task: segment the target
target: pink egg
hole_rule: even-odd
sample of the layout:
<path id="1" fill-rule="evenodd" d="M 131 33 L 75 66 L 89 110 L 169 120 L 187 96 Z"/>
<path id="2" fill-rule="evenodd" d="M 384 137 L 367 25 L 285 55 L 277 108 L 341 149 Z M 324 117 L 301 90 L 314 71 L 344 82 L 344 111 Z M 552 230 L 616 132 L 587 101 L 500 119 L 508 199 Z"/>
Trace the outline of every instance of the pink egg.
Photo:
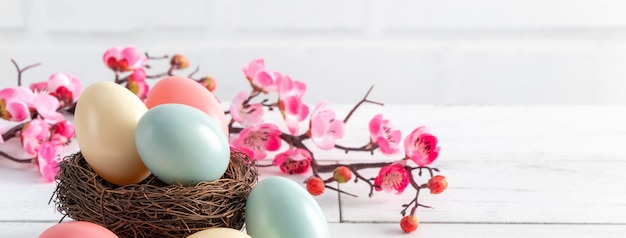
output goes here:
<path id="1" fill-rule="evenodd" d="M 85 237 L 94 238 L 120 238 L 115 234 L 106 228 L 94 223 L 79 221 L 74 221 L 70 222 L 66 222 L 57 224 L 45 230 L 38 238 L 87 238 Z"/>
<path id="2" fill-rule="evenodd" d="M 146 101 L 146 105 L 149 109 L 158 105 L 172 103 L 183 104 L 191 106 L 204 112 L 217 121 L 220 125 L 227 138 L 229 137 L 228 124 L 224 111 L 221 109 L 220 104 L 215 96 L 211 92 L 194 80 L 185 77 L 177 76 L 171 76 L 157 82 L 149 92 Z"/>

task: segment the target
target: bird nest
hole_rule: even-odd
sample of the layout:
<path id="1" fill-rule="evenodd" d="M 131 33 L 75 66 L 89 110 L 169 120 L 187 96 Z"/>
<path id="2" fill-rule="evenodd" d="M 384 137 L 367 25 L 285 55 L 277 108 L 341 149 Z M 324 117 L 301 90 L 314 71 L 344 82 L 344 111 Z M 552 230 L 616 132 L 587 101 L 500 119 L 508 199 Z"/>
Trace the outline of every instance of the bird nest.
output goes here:
<path id="1" fill-rule="evenodd" d="M 185 237 L 198 231 L 213 227 L 225 227 L 240 229 L 244 226 L 246 201 L 249 193 L 258 180 L 257 167 L 246 154 L 233 150 L 228 168 L 221 179 L 211 182 L 202 182 L 194 186 L 168 185 L 152 175 L 138 184 L 118 186 L 104 180 L 89 166 L 80 152 L 67 157 L 59 164 L 60 170 L 57 176 L 57 186 L 52 199 L 58 211 L 74 220 L 92 222 L 108 228 L 122 238 L 133 237 Z"/>

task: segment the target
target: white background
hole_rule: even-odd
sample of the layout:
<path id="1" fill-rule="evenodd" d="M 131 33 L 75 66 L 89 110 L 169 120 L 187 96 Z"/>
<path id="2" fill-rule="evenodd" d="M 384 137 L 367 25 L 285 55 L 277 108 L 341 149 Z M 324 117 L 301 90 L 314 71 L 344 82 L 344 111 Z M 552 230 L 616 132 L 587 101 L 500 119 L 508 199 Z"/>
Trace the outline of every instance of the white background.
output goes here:
<path id="1" fill-rule="evenodd" d="M 394 1 L 375 0 L 261 1 L 210 1 L 200 0 L 178 1 L 156 0 L 148 1 L 102 0 L 1 0 L 0 5 L 0 87 L 15 86 L 16 73 L 9 59 L 14 57 L 22 66 L 40 61 L 44 65 L 23 74 L 26 83 L 46 80 L 51 73 L 64 72 L 76 75 L 86 83 L 113 79 L 113 75 L 102 62 L 101 56 L 108 47 L 131 44 L 154 55 L 182 53 L 188 56 L 193 66 L 201 66 L 199 75 L 209 75 L 218 79 L 218 90 L 214 93 L 223 100 L 230 101 L 238 91 L 248 89 L 240 67 L 250 60 L 261 57 L 266 59 L 268 68 L 282 72 L 307 83 L 310 88 L 304 100 L 312 105 L 325 99 L 333 103 L 352 103 L 357 101 L 371 84 L 377 85 L 371 98 L 391 104 L 626 104 L 626 0 L 416 0 Z M 152 66 L 165 71 L 166 62 L 158 62 Z"/>

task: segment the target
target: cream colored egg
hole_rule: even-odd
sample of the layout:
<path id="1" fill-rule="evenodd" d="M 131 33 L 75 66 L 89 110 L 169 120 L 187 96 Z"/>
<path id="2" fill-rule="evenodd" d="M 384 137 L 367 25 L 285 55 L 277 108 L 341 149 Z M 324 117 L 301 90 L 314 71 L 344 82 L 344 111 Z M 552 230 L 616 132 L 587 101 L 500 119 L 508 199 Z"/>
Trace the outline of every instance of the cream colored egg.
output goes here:
<path id="1" fill-rule="evenodd" d="M 243 232 L 230 228 L 208 228 L 210 229 L 203 230 L 195 233 L 187 237 L 188 238 L 251 238 L 250 236 Z"/>
<path id="2" fill-rule="evenodd" d="M 140 118 L 148 110 L 140 99 L 127 89 L 117 84 L 110 82 L 99 82 L 91 85 L 84 90 L 77 102 L 75 114 L 75 121 L 76 139 L 80 149 L 86 161 L 101 177 L 110 182 L 121 186 L 140 182 L 151 174 L 139 157 L 135 142 L 135 129 Z"/>

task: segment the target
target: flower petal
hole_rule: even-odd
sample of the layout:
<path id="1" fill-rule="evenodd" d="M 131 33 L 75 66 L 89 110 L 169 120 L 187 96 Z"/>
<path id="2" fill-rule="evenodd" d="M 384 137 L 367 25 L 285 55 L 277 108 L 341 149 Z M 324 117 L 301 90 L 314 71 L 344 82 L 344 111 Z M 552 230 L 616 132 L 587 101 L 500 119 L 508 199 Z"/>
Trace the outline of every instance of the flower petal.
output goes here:
<path id="1" fill-rule="evenodd" d="M 48 94 L 39 94 L 35 97 L 34 106 L 39 114 L 49 123 L 56 123 L 60 121 L 64 120 L 63 115 L 56 110 L 59 108 L 59 102 L 57 98 Z"/>
<path id="2" fill-rule="evenodd" d="M 10 113 L 11 116 L 10 121 L 20 122 L 26 119 L 30 116 L 30 112 L 27 105 L 23 102 L 19 101 L 12 100 L 14 101 L 8 101 L 6 106 L 6 110 Z"/>

